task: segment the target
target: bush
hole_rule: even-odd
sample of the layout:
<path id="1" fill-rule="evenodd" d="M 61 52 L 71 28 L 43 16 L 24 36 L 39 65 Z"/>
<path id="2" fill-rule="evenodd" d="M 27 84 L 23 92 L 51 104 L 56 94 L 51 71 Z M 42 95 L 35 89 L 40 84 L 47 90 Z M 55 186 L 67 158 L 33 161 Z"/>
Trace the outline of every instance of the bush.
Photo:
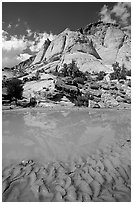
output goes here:
<path id="1" fill-rule="evenodd" d="M 86 95 L 78 95 L 76 99 L 74 101 L 75 105 L 78 106 L 84 106 L 88 107 L 88 96 Z"/>
<path id="2" fill-rule="evenodd" d="M 37 103 L 36 98 L 35 97 L 31 97 L 30 100 L 30 106 L 35 107 Z"/>
<path id="3" fill-rule="evenodd" d="M 110 74 L 110 79 L 113 80 L 118 79 L 118 80 L 122 79 L 126 80 L 127 72 L 127 70 L 124 66 L 123 64 L 122 67 L 120 67 L 118 62 L 116 62 L 116 63 L 112 65 L 114 72 Z"/>
<path id="4" fill-rule="evenodd" d="M 97 78 L 95 78 L 99 81 L 103 80 L 105 75 L 106 75 L 104 71 L 100 71 L 98 74 Z"/>
<path id="5" fill-rule="evenodd" d="M 127 70 L 127 76 L 131 76 L 131 70 Z"/>
<path id="6" fill-rule="evenodd" d="M 23 85 L 22 81 L 16 78 L 14 78 L 10 80 L 7 82 L 7 93 L 11 101 L 13 98 L 17 99 L 15 100 L 20 99 L 22 98 L 23 89 Z"/>
<path id="7" fill-rule="evenodd" d="M 73 62 L 67 65 L 66 62 L 63 66 L 63 70 L 62 68 L 61 73 L 59 73 L 59 76 L 66 77 L 70 77 L 74 79 L 76 77 L 81 77 L 85 79 L 86 79 L 85 74 L 80 71 L 76 64 L 74 60 L 71 61 Z"/>
<path id="8" fill-rule="evenodd" d="M 41 79 L 40 78 L 39 70 L 37 70 L 35 75 L 36 79 L 37 80 Z"/>

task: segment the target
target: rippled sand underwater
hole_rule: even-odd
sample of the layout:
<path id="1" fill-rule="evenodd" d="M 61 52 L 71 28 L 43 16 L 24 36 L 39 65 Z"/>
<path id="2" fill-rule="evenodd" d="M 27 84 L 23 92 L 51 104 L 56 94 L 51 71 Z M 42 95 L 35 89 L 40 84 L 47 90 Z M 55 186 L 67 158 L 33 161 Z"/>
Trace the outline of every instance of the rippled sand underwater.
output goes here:
<path id="1" fill-rule="evenodd" d="M 72 111 L 68 110 L 56 111 L 38 111 L 32 110 L 25 112 L 7 112 L 3 113 L 3 157 L 3 201 L 11 202 L 18 201 L 81 201 L 106 202 L 117 201 L 131 201 L 131 168 L 130 141 L 131 135 L 130 131 L 131 127 L 130 110 L 112 111 L 95 111 L 91 112 L 87 111 Z"/>

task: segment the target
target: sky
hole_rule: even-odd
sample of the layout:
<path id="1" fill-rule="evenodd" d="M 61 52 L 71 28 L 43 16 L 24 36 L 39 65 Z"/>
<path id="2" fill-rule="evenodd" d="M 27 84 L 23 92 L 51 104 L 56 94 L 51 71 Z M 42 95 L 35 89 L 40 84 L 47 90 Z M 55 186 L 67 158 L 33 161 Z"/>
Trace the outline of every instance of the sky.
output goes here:
<path id="1" fill-rule="evenodd" d="M 60 33 L 67 28 L 70 28 L 71 30 L 75 30 L 79 28 L 84 27 L 88 24 L 94 22 L 101 20 L 104 22 L 116 23 L 120 24 L 123 29 L 129 32 L 131 28 L 131 6 L 130 2 L 80 2 L 3 2 L 2 5 L 2 67 L 11 67 L 27 59 L 31 56 L 36 54 L 41 48 L 45 40 L 48 38 L 52 40 Z"/>

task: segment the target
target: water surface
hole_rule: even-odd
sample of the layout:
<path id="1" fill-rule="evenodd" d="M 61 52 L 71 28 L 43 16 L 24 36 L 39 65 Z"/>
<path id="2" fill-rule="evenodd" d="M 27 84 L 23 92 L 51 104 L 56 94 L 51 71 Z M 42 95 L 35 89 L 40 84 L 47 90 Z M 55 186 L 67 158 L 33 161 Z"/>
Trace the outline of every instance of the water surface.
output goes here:
<path id="1" fill-rule="evenodd" d="M 13 162 L 19 162 L 24 159 L 33 159 L 41 162 L 53 161 L 58 160 L 67 161 L 71 160 L 79 155 L 82 156 L 93 153 L 98 149 L 116 142 L 116 140 L 122 140 L 130 137 L 130 110 L 118 111 L 101 111 L 101 110 L 93 112 L 85 111 L 73 111 L 69 110 L 51 111 L 29 110 L 31 111 L 21 111 L 3 112 L 2 119 L 2 139 L 2 151 L 3 167 Z"/>

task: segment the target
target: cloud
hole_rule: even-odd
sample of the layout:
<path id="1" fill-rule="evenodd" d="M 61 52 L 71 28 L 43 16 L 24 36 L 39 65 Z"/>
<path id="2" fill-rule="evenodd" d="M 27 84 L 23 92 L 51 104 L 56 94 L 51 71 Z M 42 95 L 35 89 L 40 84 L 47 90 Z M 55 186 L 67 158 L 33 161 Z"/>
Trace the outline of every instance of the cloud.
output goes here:
<path id="1" fill-rule="evenodd" d="M 42 47 L 46 39 L 48 38 L 52 41 L 55 37 L 56 36 L 51 33 L 43 32 L 38 33 L 36 32 L 31 32 L 33 31 L 29 28 L 28 28 L 24 31 L 28 34 L 19 36 L 15 35 L 9 35 L 8 31 L 2 30 L 2 67 L 10 67 L 14 66 L 27 59 L 31 56 L 38 52 Z"/>
<path id="2" fill-rule="evenodd" d="M 15 28 L 19 27 L 19 24 L 17 24 L 16 23 Z"/>
<path id="3" fill-rule="evenodd" d="M 30 28 L 27 28 L 26 33 L 27 31 L 27 36 L 30 37 L 33 33 Z"/>
<path id="4" fill-rule="evenodd" d="M 9 66 L 7 67 L 11 67 L 21 62 L 22 60 L 22 56 L 19 54 L 23 53 L 23 52 L 27 47 L 29 45 L 27 40 L 24 37 L 24 36 L 20 38 L 17 38 L 17 36 L 9 36 L 8 32 L 3 30 L 2 33 L 2 67 Z M 17 56 L 20 55 L 20 57 Z"/>
<path id="5" fill-rule="evenodd" d="M 112 19 L 111 16 L 111 11 L 109 10 L 107 5 L 104 5 L 100 12 L 99 13 L 101 17 L 101 21 L 103 21 L 105 23 L 116 23 L 116 20 Z"/>
<path id="6" fill-rule="evenodd" d="M 2 41 L 6 41 L 8 36 L 8 32 L 4 30 L 2 30 Z"/>
<path id="7" fill-rule="evenodd" d="M 109 23 L 116 23 L 120 25 L 121 27 L 125 27 L 130 25 L 131 23 L 130 24 L 131 14 L 131 3 L 129 2 L 119 2 L 115 4 L 112 9 L 110 7 L 109 9 L 107 5 L 104 5 L 99 13 L 101 20 L 102 21 L 106 23 L 108 22 Z"/>
<path id="8" fill-rule="evenodd" d="M 2 40 L 2 49 L 5 50 L 9 51 L 13 50 L 17 50 L 24 51 L 22 50 L 26 49 L 27 45 L 27 41 L 24 40 L 24 38 L 19 39 L 15 36 L 11 36 L 10 40 L 6 40 L 6 35 Z"/>
<path id="9" fill-rule="evenodd" d="M 121 24 L 126 25 L 128 24 L 128 19 L 131 15 L 130 11 L 129 10 L 130 6 L 131 8 L 131 3 L 129 2 L 124 2 L 122 3 L 120 2 L 116 4 L 111 11 L 111 13 L 115 15 L 117 17 L 118 17 L 121 22 Z"/>
<path id="10" fill-rule="evenodd" d="M 9 29 L 10 29 L 12 25 L 9 23 L 10 24 L 6 27 Z"/>

